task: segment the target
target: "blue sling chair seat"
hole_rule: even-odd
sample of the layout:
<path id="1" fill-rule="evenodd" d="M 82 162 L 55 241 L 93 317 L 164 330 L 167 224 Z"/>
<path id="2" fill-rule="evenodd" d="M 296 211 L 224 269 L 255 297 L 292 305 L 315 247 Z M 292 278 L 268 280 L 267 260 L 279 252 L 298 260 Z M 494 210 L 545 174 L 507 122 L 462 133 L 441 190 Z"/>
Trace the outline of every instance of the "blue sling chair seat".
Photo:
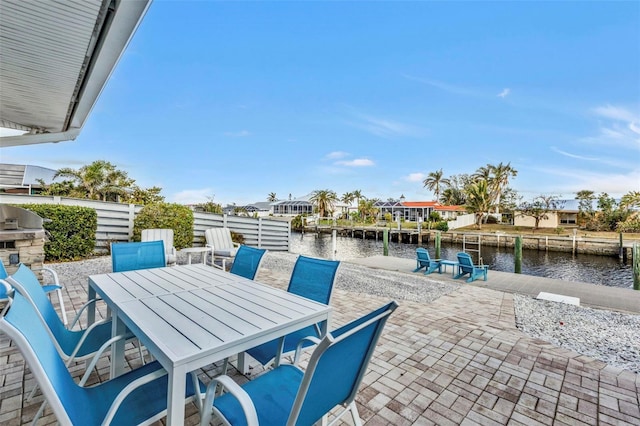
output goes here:
<path id="1" fill-rule="evenodd" d="M 260 267 L 264 255 L 267 251 L 266 249 L 262 249 L 251 247 L 244 245 L 240 245 L 238 249 L 230 271 L 230 273 L 241 276 L 245 278 L 253 280 L 255 277 Z"/>
<path id="2" fill-rule="evenodd" d="M 60 283 L 57 273 L 52 268 L 42 267 L 41 270 L 48 273 L 51 277 L 53 281 L 52 283 L 48 283 L 41 285 L 46 294 L 55 292 L 57 296 L 60 312 L 64 325 L 68 325 L 68 320 L 64 304 L 62 292 L 63 287 Z M 0 261 L 0 279 L 6 280 L 8 276 L 6 269 L 2 261 Z M 2 285 L 0 287 L 0 301 L 7 300 L 7 294 Z"/>
<path id="3" fill-rule="evenodd" d="M 287 291 L 327 305 L 330 303 L 332 292 L 340 262 L 336 261 L 299 256 L 294 266 Z M 267 366 L 274 362 L 280 362 L 276 359 L 282 339 L 276 339 L 245 351 L 264 366 Z M 321 337 L 322 333 L 321 326 L 327 326 L 324 324 L 315 324 L 289 334 L 285 337 L 281 354 L 286 355 L 294 352 L 300 340 L 308 336 Z M 305 346 L 310 346 L 311 342 L 306 342 Z M 239 366 L 244 374 L 244 366 Z"/>
<path id="4" fill-rule="evenodd" d="M 58 353 L 42 323 L 33 319 L 37 314 L 30 302 L 17 291 L 8 303 L 0 320 L 0 330 L 8 335 L 18 347 L 43 392 L 45 399 L 52 408 L 58 422 L 63 425 L 81 425 L 86 426 L 107 424 L 122 425 L 148 424 L 165 416 L 167 400 L 167 374 L 158 362 L 153 362 L 116 378 L 92 387 L 83 387 L 89 377 L 90 367 L 80 383 L 76 384 Z M 195 380 L 185 378 L 187 382 L 185 398 L 189 399 L 193 397 L 196 384 L 201 387 L 198 392 L 203 391 L 203 387 Z M 34 418 L 34 425 L 42 412 L 43 405 Z M 92 364 L 98 361 L 95 357 Z"/>
<path id="5" fill-rule="evenodd" d="M 331 420 L 334 425 L 345 413 L 350 412 L 355 425 L 362 425 L 355 402 L 357 392 L 386 321 L 398 304 L 392 302 L 328 334 L 321 340 L 312 337 L 308 339 L 317 345 L 304 372 L 296 365 L 299 358 L 297 350 L 294 365 L 283 364 L 240 386 L 228 377 L 223 375 L 213 379 L 208 386 L 203 406 L 201 425 L 208 425 L 213 413 L 227 424 L 235 426 L 259 426 L 311 425 L 325 418 L 330 411 L 339 405 L 344 408 Z M 221 384 L 228 392 L 216 398 L 216 387 Z"/>

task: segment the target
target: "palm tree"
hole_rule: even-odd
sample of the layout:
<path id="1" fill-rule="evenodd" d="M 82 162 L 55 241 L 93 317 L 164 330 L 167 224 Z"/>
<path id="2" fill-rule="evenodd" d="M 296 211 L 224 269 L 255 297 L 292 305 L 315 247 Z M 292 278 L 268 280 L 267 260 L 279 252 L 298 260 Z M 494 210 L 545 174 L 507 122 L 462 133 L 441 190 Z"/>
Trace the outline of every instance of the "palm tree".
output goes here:
<path id="1" fill-rule="evenodd" d="M 445 185 L 449 184 L 449 179 L 443 178 L 443 170 L 441 169 L 434 172 L 430 172 L 427 177 L 423 181 L 423 185 L 428 189 L 434 192 L 435 196 L 435 200 L 438 200 L 440 196 L 440 186 L 444 184 Z"/>
<path id="2" fill-rule="evenodd" d="M 107 199 L 111 195 L 117 195 L 132 187 L 135 181 L 128 178 L 126 172 L 120 171 L 110 162 L 102 160 L 97 160 L 90 164 L 84 166 L 77 170 L 69 168 L 62 168 L 57 171 L 54 177 L 69 177 L 76 182 L 78 190 L 85 197 L 91 199 Z"/>
<path id="3" fill-rule="evenodd" d="M 488 165 L 493 175 L 489 181 L 490 185 L 489 191 L 497 213 L 499 212 L 500 199 L 503 191 L 508 185 L 510 177 L 516 177 L 518 172 L 508 163 L 505 166 L 501 161 L 497 166 Z"/>
<path id="4" fill-rule="evenodd" d="M 379 209 L 375 207 L 375 203 L 379 200 L 375 199 L 368 200 L 364 198 L 360 203 L 358 207 L 361 214 L 362 218 L 365 222 L 374 222 L 378 215 Z"/>
<path id="5" fill-rule="evenodd" d="M 360 199 L 364 198 L 361 190 L 356 190 L 352 192 L 353 197 L 356 199 L 358 207 L 360 204 Z"/>
<path id="6" fill-rule="evenodd" d="M 277 201 L 277 197 L 275 192 L 272 192 L 268 194 L 267 201 L 269 202 L 273 202 Z"/>
<path id="7" fill-rule="evenodd" d="M 474 213 L 476 221 L 476 225 L 478 229 L 481 229 L 482 220 L 485 214 L 488 213 L 492 205 L 488 188 L 487 180 L 478 180 L 477 182 L 468 186 L 466 190 L 467 192 L 467 201 L 464 208 L 470 213 Z"/>
<path id="8" fill-rule="evenodd" d="M 338 197 L 336 193 L 331 190 L 326 189 L 324 190 L 317 190 L 313 191 L 309 200 L 313 204 L 315 204 L 317 210 L 320 218 L 326 217 L 326 212 L 333 212 L 335 203 L 338 201 Z"/>
<path id="9" fill-rule="evenodd" d="M 351 204 L 355 199 L 356 198 L 353 192 L 345 192 L 341 198 L 341 201 L 346 204 L 351 205 Z"/>
<path id="10" fill-rule="evenodd" d="M 480 180 L 483 180 L 488 182 L 491 180 L 492 174 L 492 170 L 493 166 L 489 164 L 485 165 L 487 166 L 482 166 L 477 169 L 476 172 L 471 175 L 472 178 L 474 182 L 476 182 Z"/>

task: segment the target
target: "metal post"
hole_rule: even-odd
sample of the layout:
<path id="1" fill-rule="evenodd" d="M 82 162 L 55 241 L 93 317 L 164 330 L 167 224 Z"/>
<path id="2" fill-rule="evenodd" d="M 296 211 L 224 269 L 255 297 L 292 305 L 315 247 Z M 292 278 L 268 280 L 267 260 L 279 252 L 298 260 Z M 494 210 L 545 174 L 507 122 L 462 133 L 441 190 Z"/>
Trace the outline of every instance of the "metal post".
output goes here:
<path id="1" fill-rule="evenodd" d="M 389 229 L 385 228 L 383 232 L 383 254 L 384 256 L 388 256 L 389 254 L 388 244 L 389 240 Z"/>
<path id="2" fill-rule="evenodd" d="M 332 232 L 332 251 L 333 255 L 332 260 L 336 260 L 337 256 L 337 231 L 335 228 Z"/>
<path id="3" fill-rule="evenodd" d="M 441 259 L 441 231 L 436 231 L 435 242 L 435 258 L 437 259 Z"/>
<path id="4" fill-rule="evenodd" d="M 515 264 L 514 272 L 520 274 L 522 270 L 522 236 L 517 236 L 515 240 L 514 248 L 514 252 Z"/>
<path id="5" fill-rule="evenodd" d="M 623 259 L 624 255 L 623 238 L 623 234 L 621 231 L 619 234 L 619 258 L 622 259 Z"/>
<path id="6" fill-rule="evenodd" d="M 640 290 L 640 245 L 634 242 L 632 251 L 633 273 L 633 285 L 634 290 Z"/>

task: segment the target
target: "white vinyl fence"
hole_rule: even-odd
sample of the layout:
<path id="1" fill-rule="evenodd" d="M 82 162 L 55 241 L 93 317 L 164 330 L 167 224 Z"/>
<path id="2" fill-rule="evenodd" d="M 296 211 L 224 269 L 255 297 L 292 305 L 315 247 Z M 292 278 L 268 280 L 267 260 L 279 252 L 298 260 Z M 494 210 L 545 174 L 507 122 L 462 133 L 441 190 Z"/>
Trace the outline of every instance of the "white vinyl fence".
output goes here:
<path id="1" fill-rule="evenodd" d="M 475 214 L 466 214 L 464 215 L 458 215 L 455 220 L 449 221 L 447 222 L 449 231 L 450 230 L 456 229 L 472 225 L 475 223 Z"/>
<path id="2" fill-rule="evenodd" d="M 142 209 L 141 205 L 128 204 L 53 196 L 26 195 L 20 194 L 0 194 L 0 204 L 54 204 L 87 207 L 95 209 L 97 213 L 98 224 L 96 234 L 96 251 L 105 251 L 110 243 L 116 241 L 130 241 L 133 233 L 135 215 Z M 243 235 L 246 245 L 263 248 L 273 251 L 288 251 L 291 234 L 289 221 L 266 218 L 255 218 L 194 212 L 194 246 L 204 246 L 204 231 L 209 228 L 226 226 L 231 230 Z"/>

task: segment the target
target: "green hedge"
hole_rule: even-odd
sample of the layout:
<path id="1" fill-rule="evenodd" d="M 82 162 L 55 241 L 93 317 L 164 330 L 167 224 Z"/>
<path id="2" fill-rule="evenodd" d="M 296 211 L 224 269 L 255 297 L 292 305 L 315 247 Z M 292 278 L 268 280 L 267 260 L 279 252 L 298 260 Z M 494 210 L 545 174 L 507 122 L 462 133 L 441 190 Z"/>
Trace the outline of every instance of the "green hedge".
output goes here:
<path id="1" fill-rule="evenodd" d="M 158 203 L 154 204 L 145 205 L 142 209 L 136 216 L 134 221 L 133 240 L 140 241 L 142 230 L 159 228 L 164 229 L 173 229 L 174 233 L 174 247 L 178 250 L 192 246 L 193 242 L 193 229 L 194 223 L 193 212 L 189 207 L 178 204 L 170 203 Z"/>
<path id="2" fill-rule="evenodd" d="M 17 206 L 33 212 L 45 220 L 43 226 L 48 233 L 48 241 L 44 244 L 45 257 L 46 261 L 65 260 L 76 260 L 89 257 L 93 252 L 96 244 L 97 214 L 93 208 L 50 204 L 26 204 Z"/>

